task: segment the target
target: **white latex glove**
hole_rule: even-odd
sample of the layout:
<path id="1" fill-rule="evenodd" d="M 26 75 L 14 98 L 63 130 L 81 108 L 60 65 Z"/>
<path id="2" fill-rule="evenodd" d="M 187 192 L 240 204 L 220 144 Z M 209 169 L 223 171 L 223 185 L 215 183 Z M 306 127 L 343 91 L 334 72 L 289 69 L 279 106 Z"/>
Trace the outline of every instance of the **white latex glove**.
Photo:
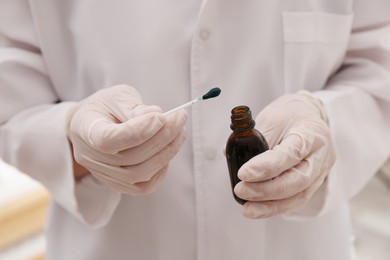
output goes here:
<path id="1" fill-rule="evenodd" d="M 154 191 L 166 174 L 169 162 L 176 154 L 184 142 L 186 133 L 184 126 L 188 115 L 183 109 L 166 117 L 158 106 L 147 106 L 142 103 L 140 95 L 134 88 L 124 85 L 119 85 L 101 90 L 81 102 L 69 112 L 67 121 L 68 131 L 68 136 L 73 146 L 73 150 L 76 161 L 87 169 L 99 180 L 107 184 L 115 191 L 132 195 L 146 194 Z"/>
<path id="2" fill-rule="evenodd" d="M 321 102 L 305 90 L 300 92 L 283 96 L 268 105 L 256 118 L 256 127 L 264 135 L 271 149 L 255 157 L 254 157 L 240 168 L 238 176 L 242 181 L 236 185 L 234 191 L 237 196 L 248 201 L 243 208 L 243 214 L 249 218 L 264 218 L 280 214 L 289 213 L 305 205 L 310 199 L 314 193 L 323 183 L 335 161 L 335 154 L 325 111 Z"/>

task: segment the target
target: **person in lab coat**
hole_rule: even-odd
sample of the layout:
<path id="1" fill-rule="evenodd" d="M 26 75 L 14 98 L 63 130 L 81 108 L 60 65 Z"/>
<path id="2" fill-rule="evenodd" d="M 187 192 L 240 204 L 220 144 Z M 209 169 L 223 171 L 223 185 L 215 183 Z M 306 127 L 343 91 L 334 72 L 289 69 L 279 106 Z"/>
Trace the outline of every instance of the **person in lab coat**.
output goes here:
<path id="1" fill-rule="evenodd" d="M 0 1 L 0 155 L 2 159 L 44 184 L 53 196 L 47 222 L 47 259 L 170 259 L 249 260 L 354 259 L 353 243 L 347 203 L 370 179 L 389 155 L 390 114 L 390 1 L 339 0 L 231 1 L 214 0 L 202 1 L 14 1 Z M 256 120 L 256 126 L 269 142 L 270 150 L 252 159 L 239 170 L 241 181 L 233 191 L 248 202 L 243 206 L 234 201 L 223 151 L 230 129 L 230 110 L 237 105 L 249 105 Z M 162 113 L 206 93 L 214 85 L 222 89 L 222 96 L 166 116 Z"/>

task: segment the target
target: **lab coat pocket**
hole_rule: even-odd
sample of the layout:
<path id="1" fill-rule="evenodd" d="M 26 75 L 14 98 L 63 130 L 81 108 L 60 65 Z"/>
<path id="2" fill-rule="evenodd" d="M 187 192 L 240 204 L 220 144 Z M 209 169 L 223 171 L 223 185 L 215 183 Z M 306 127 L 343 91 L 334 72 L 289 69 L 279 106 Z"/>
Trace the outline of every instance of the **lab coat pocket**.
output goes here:
<path id="1" fill-rule="evenodd" d="M 307 89 L 313 91 L 321 89 L 324 87 L 328 79 L 340 66 L 346 51 L 350 34 L 352 23 L 352 15 L 344 15 L 319 12 L 283 12 L 284 59 L 285 91 L 290 93 L 295 92 L 301 89 Z"/>

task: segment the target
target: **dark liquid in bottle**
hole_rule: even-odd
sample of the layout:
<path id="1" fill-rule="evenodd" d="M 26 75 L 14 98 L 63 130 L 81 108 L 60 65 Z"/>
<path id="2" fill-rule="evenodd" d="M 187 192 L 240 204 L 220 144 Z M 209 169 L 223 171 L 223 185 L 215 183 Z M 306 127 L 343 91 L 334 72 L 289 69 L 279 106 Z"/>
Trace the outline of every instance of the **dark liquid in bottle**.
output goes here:
<path id="1" fill-rule="evenodd" d="M 237 176 L 238 171 L 242 165 L 248 161 L 253 157 L 267 150 L 268 150 L 268 144 L 262 142 L 257 135 L 255 136 L 247 136 L 237 137 L 231 136 L 228 142 L 229 144 L 226 148 L 227 159 L 230 177 L 232 189 L 233 190 L 236 184 L 241 181 Z M 236 201 L 241 204 L 243 204 L 247 201 L 236 196 L 233 191 L 233 195 Z"/>

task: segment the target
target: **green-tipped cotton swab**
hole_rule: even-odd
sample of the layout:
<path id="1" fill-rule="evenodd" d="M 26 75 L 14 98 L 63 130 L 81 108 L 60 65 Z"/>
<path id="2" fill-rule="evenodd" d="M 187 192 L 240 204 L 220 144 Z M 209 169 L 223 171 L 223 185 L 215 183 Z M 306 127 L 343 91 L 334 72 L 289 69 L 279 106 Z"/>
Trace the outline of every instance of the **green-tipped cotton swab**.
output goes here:
<path id="1" fill-rule="evenodd" d="M 201 97 L 195 99 L 191 101 L 173 109 L 166 112 L 165 111 L 165 115 L 171 114 L 172 113 L 176 111 L 190 106 L 198 102 L 199 101 L 205 100 L 211 98 L 217 97 L 221 93 L 221 89 L 217 87 L 210 89 L 206 94 L 205 94 Z"/>

